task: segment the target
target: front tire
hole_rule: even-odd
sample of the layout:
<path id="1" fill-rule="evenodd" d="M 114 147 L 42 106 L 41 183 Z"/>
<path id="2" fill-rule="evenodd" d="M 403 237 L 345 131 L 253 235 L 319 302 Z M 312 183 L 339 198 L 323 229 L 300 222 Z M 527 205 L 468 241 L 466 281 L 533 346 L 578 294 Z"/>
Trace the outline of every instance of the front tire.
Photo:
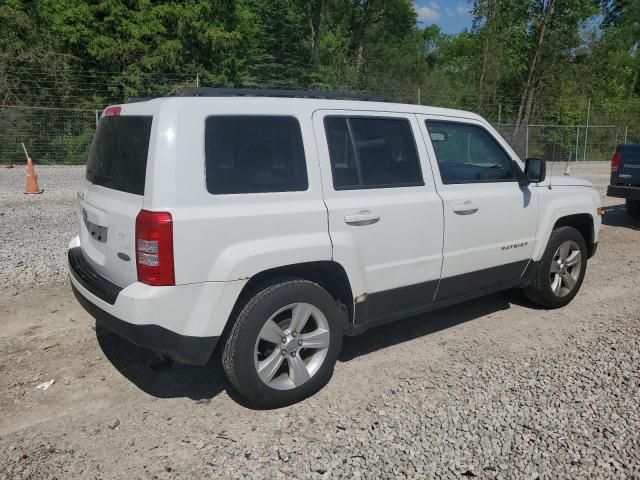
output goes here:
<path id="1" fill-rule="evenodd" d="M 535 266 L 531 276 L 531 284 L 525 288 L 525 293 L 528 299 L 534 303 L 545 308 L 553 309 L 565 306 L 573 299 L 579 290 L 583 281 L 586 268 L 588 254 L 585 240 L 577 229 L 565 226 L 553 230 L 542 258 Z"/>
<path id="2" fill-rule="evenodd" d="M 224 347 L 223 356 L 223 366 L 229 380 L 240 394 L 255 406 L 263 408 L 277 408 L 295 403 L 314 394 L 324 386 L 330 379 L 342 345 L 343 314 L 337 303 L 325 289 L 310 281 L 299 279 L 285 280 L 264 287 L 250 299 L 239 313 Z"/>
<path id="3" fill-rule="evenodd" d="M 626 199 L 626 208 L 627 212 L 632 218 L 636 219 L 640 219 L 640 200 Z"/>

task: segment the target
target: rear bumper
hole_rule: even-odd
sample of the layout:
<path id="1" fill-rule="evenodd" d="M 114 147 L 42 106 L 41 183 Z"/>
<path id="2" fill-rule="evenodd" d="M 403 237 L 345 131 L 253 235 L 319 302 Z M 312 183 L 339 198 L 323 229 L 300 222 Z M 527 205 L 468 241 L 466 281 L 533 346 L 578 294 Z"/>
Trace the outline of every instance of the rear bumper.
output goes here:
<path id="1" fill-rule="evenodd" d="M 607 191 L 607 195 L 611 197 L 623 198 L 627 199 L 640 200 L 640 186 L 619 186 L 609 185 Z"/>
<path id="2" fill-rule="evenodd" d="M 97 273 L 84 258 L 81 247 L 80 246 L 68 249 L 68 260 L 70 273 L 78 283 L 87 290 L 97 297 L 113 306 L 119 294 L 124 289 Z"/>
<path id="3" fill-rule="evenodd" d="M 98 323 L 135 344 L 167 356 L 176 362 L 194 365 L 205 365 L 211 356 L 226 322 L 227 317 L 221 322 L 214 322 L 211 317 L 216 300 L 220 297 L 222 286 L 209 283 L 195 284 L 171 287 L 153 287 L 137 282 L 125 288 L 119 287 L 98 274 L 84 258 L 80 247 L 71 245 L 68 253 L 70 277 L 74 294 L 85 310 L 95 318 Z"/>
<path id="4" fill-rule="evenodd" d="M 139 346 L 164 355 L 176 362 L 191 365 L 203 365 L 207 363 L 220 337 L 196 337 L 184 336 L 157 325 L 152 324 L 142 325 L 137 325 L 126 322 L 106 312 L 90 301 L 72 283 L 72 290 L 78 301 L 89 314 L 95 318 L 97 323 L 123 338 Z"/>

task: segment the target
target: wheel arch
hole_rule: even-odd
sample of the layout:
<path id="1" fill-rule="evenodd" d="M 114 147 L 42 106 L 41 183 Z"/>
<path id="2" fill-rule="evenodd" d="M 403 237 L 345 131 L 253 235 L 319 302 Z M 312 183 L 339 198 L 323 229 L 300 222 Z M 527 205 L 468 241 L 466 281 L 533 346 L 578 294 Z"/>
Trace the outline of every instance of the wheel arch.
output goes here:
<path id="1" fill-rule="evenodd" d="M 542 258 L 552 232 L 558 227 L 565 226 L 576 228 L 583 236 L 588 249 L 588 258 L 594 254 L 597 245 L 600 220 L 596 215 L 598 204 L 591 192 L 577 192 L 570 196 L 564 190 L 559 192 L 557 198 L 547 199 L 541 194 L 541 210 L 539 215 L 535 246 L 532 255 L 532 261 L 538 261 Z"/>
<path id="2" fill-rule="evenodd" d="M 553 230 L 563 226 L 572 227 L 579 231 L 583 237 L 587 246 L 588 255 L 589 259 L 595 253 L 594 230 L 594 220 L 593 216 L 587 213 L 578 213 L 576 214 L 568 215 L 558 218 L 553 226 Z"/>
<path id="3" fill-rule="evenodd" d="M 223 336 L 231 329 L 239 312 L 250 298 L 263 288 L 280 280 L 293 279 L 303 279 L 316 283 L 328 291 L 331 296 L 336 299 L 345 314 L 346 323 L 350 323 L 354 314 L 354 300 L 350 282 L 345 269 L 338 262 L 327 260 L 325 261 L 315 261 L 293 264 L 266 269 L 252 276 L 245 284 L 240 292 L 227 320 L 224 330 Z"/>

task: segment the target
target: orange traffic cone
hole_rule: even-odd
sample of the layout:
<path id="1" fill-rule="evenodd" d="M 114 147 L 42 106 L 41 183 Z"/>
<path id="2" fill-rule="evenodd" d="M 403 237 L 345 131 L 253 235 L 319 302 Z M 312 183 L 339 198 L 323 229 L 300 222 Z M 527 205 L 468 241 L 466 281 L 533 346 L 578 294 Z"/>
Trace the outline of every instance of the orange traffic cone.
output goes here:
<path id="1" fill-rule="evenodd" d="M 37 176 L 35 172 L 32 159 L 28 157 L 27 162 L 27 176 L 26 181 L 25 194 L 41 194 L 44 190 L 39 188 L 37 181 Z"/>

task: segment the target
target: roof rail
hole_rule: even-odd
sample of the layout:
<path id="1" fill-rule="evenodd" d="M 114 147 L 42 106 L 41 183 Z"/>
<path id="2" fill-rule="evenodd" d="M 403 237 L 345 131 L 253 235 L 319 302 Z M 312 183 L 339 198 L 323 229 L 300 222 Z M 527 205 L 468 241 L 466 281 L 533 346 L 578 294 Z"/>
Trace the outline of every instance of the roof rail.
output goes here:
<path id="1" fill-rule="evenodd" d="M 148 101 L 159 97 L 129 97 L 131 98 L 127 98 L 124 103 L 136 103 Z"/>
<path id="2" fill-rule="evenodd" d="M 388 101 L 384 97 L 365 94 L 357 94 L 340 91 L 304 90 L 270 89 L 246 88 L 223 88 L 201 87 L 190 87 L 177 90 L 173 96 L 182 97 L 231 97 L 242 96 L 265 97 L 304 98 L 331 99 L 373 101 L 384 102 Z"/>

